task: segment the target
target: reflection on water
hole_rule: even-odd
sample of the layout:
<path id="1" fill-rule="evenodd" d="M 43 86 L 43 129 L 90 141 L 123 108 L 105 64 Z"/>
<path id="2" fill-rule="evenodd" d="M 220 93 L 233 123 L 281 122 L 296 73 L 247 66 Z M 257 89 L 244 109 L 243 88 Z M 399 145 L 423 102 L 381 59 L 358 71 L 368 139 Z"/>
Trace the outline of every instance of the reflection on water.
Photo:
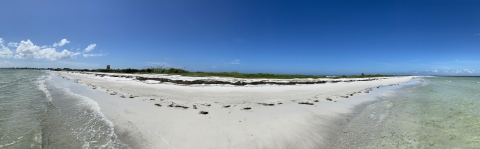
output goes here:
<path id="1" fill-rule="evenodd" d="M 395 95 L 383 97 L 381 101 L 369 106 L 358 116 L 347 125 L 337 141 L 338 148 L 447 148 L 476 148 L 480 147 L 480 82 L 480 77 L 432 77 L 422 79 L 423 85 L 408 87 L 398 90 Z"/>

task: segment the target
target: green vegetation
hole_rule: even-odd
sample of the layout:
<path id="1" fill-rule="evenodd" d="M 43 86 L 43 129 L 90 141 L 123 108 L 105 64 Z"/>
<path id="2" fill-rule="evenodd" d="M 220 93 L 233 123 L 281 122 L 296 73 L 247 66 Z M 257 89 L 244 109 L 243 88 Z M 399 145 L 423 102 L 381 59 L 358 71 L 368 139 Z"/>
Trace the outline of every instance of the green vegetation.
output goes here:
<path id="1" fill-rule="evenodd" d="M 104 69 L 95 69 L 91 70 L 85 69 L 68 69 L 71 71 L 99 72 L 116 73 L 124 73 L 147 74 L 161 74 L 178 75 L 194 77 L 207 77 L 212 76 L 223 77 L 246 78 L 254 78 L 277 79 L 283 79 L 306 78 L 331 78 L 335 79 L 342 78 L 359 78 L 382 77 L 388 77 L 393 75 L 383 75 L 379 74 L 371 75 L 366 75 L 362 73 L 361 75 L 352 75 L 348 76 L 344 75 L 340 76 L 336 76 L 310 75 L 301 75 L 297 74 L 293 75 L 281 74 L 277 74 L 261 73 L 253 74 L 234 72 L 191 72 L 187 70 L 179 68 L 174 68 L 159 66 L 150 66 L 143 69 L 134 69 L 130 68 L 124 69 L 112 69 L 108 70 Z M 55 71 L 60 71 L 59 69 Z"/>
<path id="2" fill-rule="evenodd" d="M 304 78 L 302 79 L 309 78 L 314 78 L 312 79 L 321 78 L 332 78 L 336 79 L 341 78 L 359 78 L 378 77 L 382 77 L 391 76 L 389 75 L 381 75 L 379 74 L 375 75 L 371 75 L 357 76 L 353 75 L 349 76 L 345 76 L 345 75 L 341 76 L 329 77 L 321 75 L 301 75 L 297 74 L 293 75 L 279 74 L 259 73 L 255 74 L 250 74 L 235 72 L 188 72 L 190 73 L 179 74 L 183 76 L 200 77 L 204 77 L 213 76 L 224 77 L 245 78 L 256 78 L 277 79 L 285 79 Z"/>
<path id="3" fill-rule="evenodd" d="M 260 78 L 279 79 L 283 79 L 302 78 L 325 78 L 325 76 L 319 76 L 301 75 L 297 75 L 299 74 L 293 75 L 289 75 L 273 74 L 263 73 L 251 74 L 247 74 L 236 72 L 188 72 L 190 73 L 180 74 L 184 76 L 199 77 L 205 77 L 212 76 L 225 77 L 244 78 Z"/>

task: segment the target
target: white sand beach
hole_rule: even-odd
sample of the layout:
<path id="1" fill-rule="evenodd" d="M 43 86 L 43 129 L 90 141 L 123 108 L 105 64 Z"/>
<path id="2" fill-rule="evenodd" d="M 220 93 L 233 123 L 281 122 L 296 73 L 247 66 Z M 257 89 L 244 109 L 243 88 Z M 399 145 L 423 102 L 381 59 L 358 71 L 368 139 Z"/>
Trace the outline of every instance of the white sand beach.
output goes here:
<path id="1" fill-rule="evenodd" d="M 90 97 L 100 105 L 101 111 L 115 126 L 115 131 L 122 141 L 128 144 L 133 148 L 176 148 L 180 149 L 199 148 L 318 148 L 330 146 L 334 139 L 334 134 L 341 133 L 341 127 L 352 116 L 354 108 L 360 104 L 375 100 L 380 94 L 384 94 L 403 83 L 410 81 L 415 77 L 398 77 L 380 78 L 369 81 L 347 81 L 359 79 L 339 79 L 347 82 L 316 84 L 288 85 L 247 85 L 243 86 L 227 85 L 181 85 L 150 80 L 135 80 L 135 75 L 130 78 L 66 72 L 58 72 L 61 76 L 72 79 L 81 84 L 102 92 L 102 96 Z M 173 76 L 174 79 L 194 80 L 197 78 Z M 207 79 L 219 79 L 239 81 L 231 78 L 217 78 L 213 77 Z M 200 114 L 201 110 L 209 113 Z M 168 76 L 158 75 L 158 77 L 172 77 Z M 319 79 L 329 81 L 334 79 Z M 247 82 L 252 80 L 242 79 Z"/>

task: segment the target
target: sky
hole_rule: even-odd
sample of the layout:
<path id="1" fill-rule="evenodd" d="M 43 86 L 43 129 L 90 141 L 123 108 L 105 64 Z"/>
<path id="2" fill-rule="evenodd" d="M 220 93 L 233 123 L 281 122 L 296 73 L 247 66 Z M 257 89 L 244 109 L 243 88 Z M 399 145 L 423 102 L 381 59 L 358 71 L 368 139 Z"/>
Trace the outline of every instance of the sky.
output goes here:
<path id="1" fill-rule="evenodd" d="M 105 0 L 60 1 L 16 0 L 1 0 L 0 5 L 0 67 L 74 68 L 79 69 L 104 69 L 108 64 L 113 69 L 133 68 L 140 69 L 151 66 L 183 68 L 190 71 L 260 73 L 324 75 L 393 74 L 407 75 L 480 75 L 480 1 L 454 1 L 450 0 L 408 1 L 383 0 L 379 1 L 338 0 L 332 1 L 218 0 L 153 0 L 149 1 Z"/>

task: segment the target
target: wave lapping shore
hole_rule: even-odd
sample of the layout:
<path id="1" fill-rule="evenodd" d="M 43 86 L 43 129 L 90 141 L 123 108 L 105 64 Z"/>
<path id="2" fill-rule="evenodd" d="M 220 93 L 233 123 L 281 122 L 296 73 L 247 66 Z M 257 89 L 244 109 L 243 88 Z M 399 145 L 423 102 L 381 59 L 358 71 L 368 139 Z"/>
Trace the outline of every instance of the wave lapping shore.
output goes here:
<path id="1" fill-rule="evenodd" d="M 344 118 L 354 116 L 353 109 L 362 103 L 375 101 L 375 96 L 386 93 L 395 88 L 399 88 L 399 84 L 411 81 L 415 77 L 399 77 L 355 79 L 292 79 L 288 80 L 223 78 L 217 77 L 203 78 L 157 75 L 131 74 L 88 74 L 65 72 L 59 72 L 59 75 L 79 84 L 89 86 L 88 90 L 81 93 L 97 102 L 102 112 L 115 126 L 115 132 L 121 141 L 133 148 L 319 148 L 331 146 L 330 142 L 335 141 L 335 134 L 343 129 L 342 124 L 349 122 Z M 197 84 L 199 79 L 208 82 L 222 82 L 217 84 L 211 83 Z M 171 80 L 191 81 L 187 85 Z M 261 82 L 264 84 L 256 84 L 251 82 Z M 244 82 L 239 85 L 235 82 Z M 287 84 L 278 83 L 282 81 Z"/>

